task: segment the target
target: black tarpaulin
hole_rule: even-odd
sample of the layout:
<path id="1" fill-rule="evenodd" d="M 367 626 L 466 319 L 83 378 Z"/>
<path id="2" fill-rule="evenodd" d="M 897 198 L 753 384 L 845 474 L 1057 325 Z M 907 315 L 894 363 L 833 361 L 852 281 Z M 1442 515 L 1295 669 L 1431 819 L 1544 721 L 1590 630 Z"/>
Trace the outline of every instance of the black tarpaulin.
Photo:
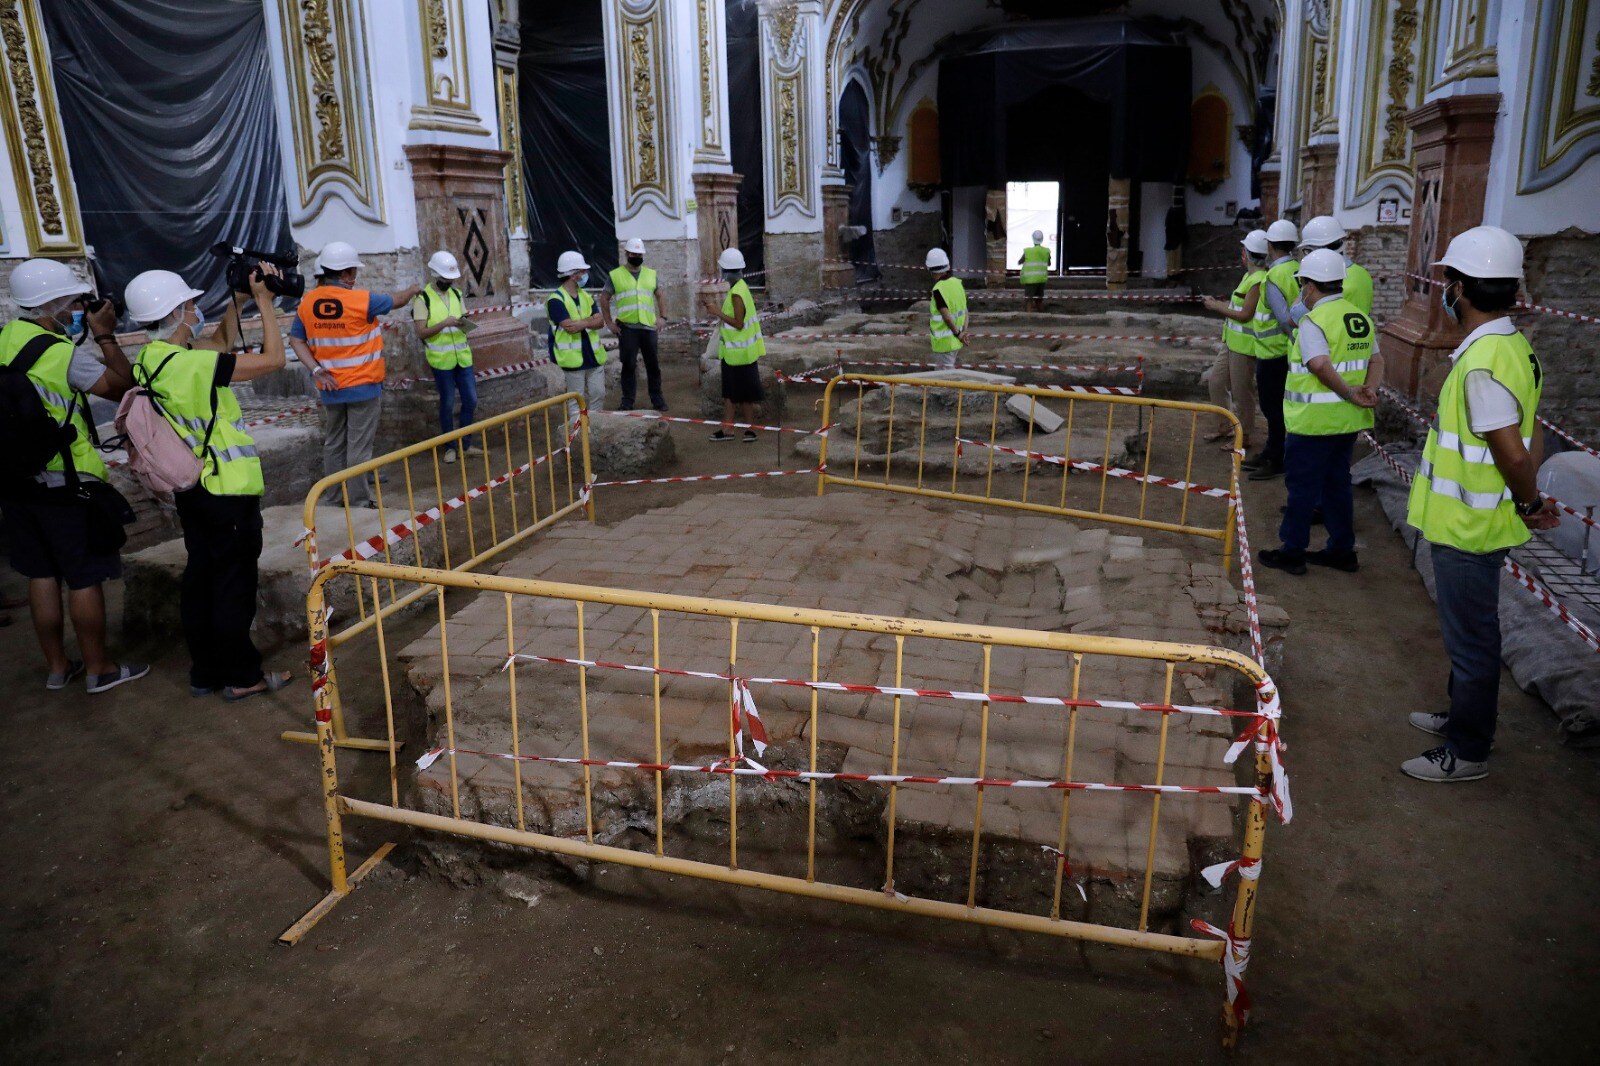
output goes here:
<path id="1" fill-rule="evenodd" d="M 223 262 L 207 252 L 218 241 L 270 252 L 294 252 L 284 201 L 283 173 L 263 11 L 259 0 L 53 0 L 39 5 L 50 47 L 55 84 L 87 240 L 94 248 L 101 283 L 120 295 L 130 278 L 147 269 L 171 269 L 207 294 L 201 302 L 208 312 L 218 312 L 227 299 Z"/>
<path id="2" fill-rule="evenodd" d="M 1088 19 L 1049 23 L 1035 22 L 1003 26 L 963 35 L 948 44 L 941 61 L 938 94 L 941 128 L 960 133 L 941 139 L 942 174 L 948 186 L 1002 187 L 1008 179 L 1008 138 L 1046 138 L 1071 153 L 1075 136 L 1074 115 L 1043 108 L 1025 109 L 1027 126 L 1018 129 L 1011 110 L 1050 90 L 1072 89 L 1106 105 L 1110 119 L 1110 176 L 1141 181 L 1181 181 L 1186 162 L 1191 74 L 1189 49 L 1166 30 L 1123 19 Z"/>
<path id="3" fill-rule="evenodd" d="M 734 171 L 743 177 L 737 196 L 740 248 L 745 258 L 747 270 L 759 278 L 764 269 L 765 208 L 761 72 L 762 50 L 759 35 L 759 10 L 754 0 L 726 0 L 725 21 L 729 101 L 729 152 Z"/>
<path id="4" fill-rule="evenodd" d="M 560 252 L 576 249 L 593 267 L 593 283 L 618 264 L 612 181 L 610 135 L 601 3 L 523 5 L 522 12 L 518 107 L 527 204 L 531 283 L 536 287 L 553 287 L 558 281 L 555 271 Z"/>

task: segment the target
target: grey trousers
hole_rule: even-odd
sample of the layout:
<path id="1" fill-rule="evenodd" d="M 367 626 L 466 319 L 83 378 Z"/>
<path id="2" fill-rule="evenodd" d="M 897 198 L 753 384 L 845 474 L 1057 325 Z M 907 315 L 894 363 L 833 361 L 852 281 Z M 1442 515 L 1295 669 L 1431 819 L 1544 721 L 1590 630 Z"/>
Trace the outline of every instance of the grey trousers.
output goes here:
<path id="1" fill-rule="evenodd" d="M 371 459 L 381 413 L 382 400 L 380 396 L 374 399 L 352 403 L 328 404 L 323 407 L 324 417 L 323 469 L 325 474 L 333 474 Z M 364 503 L 368 498 L 368 478 L 358 478 L 347 484 L 351 503 Z"/>
<path id="2" fill-rule="evenodd" d="M 590 412 L 598 412 L 604 410 L 605 391 L 606 387 L 604 366 L 563 370 L 565 391 L 577 393 L 583 397 Z M 578 411 L 576 403 L 568 403 L 568 418 L 573 422 L 577 421 Z"/>

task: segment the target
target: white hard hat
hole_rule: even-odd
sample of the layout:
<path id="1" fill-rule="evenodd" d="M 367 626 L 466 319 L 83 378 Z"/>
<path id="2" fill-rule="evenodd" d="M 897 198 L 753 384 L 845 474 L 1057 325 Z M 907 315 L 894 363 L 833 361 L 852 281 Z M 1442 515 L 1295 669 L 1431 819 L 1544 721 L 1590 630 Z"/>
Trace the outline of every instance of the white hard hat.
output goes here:
<path id="1" fill-rule="evenodd" d="M 1248 253 L 1259 256 L 1267 254 L 1270 250 L 1269 245 L 1268 234 L 1266 230 L 1258 228 L 1249 232 L 1240 242 Z"/>
<path id="2" fill-rule="evenodd" d="M 1323 248 L 1342 240 L 1348 235 L 1345 230 L 1333 216 L 1318 216 L 1308 221 L 1301 232 L 1300 248 Z"/>
<path id="3" fill-rule="evenodd" d="M 451 280 L 459 278 L 461 274 L 456 256 L 445 250 L 439 250 L 433 254 L 428 262 L 428 269 L 436 276 L 444 279 Z"/>
<path id="4" fill-rule="evenodd" d="M 1035 230 L 1032 234 L 1032 239 L 1035 244 L 1041 244 L 1044 239 L 1044 233 L 1040 230 Z"/>
<path id="5" fill-rule="evenodd" d="M 12 299 L 23 308 L 36 308 L 64 296 L 90 294 L 91 288 L 86 282 L 79 280 L 65 264 L 49 259 L 31 259 L 17 266 L 11 273 L 9 282 Z"/>
<path id="6" fill-rule="evenodd" d="M 645 246 L 643 240 L 638 238 L 633 238 L 626 242 L 625 250 L 626 254 L 645 255 Z"/>
<path id="7" fill-rule="evenodd" d="M 1450 267 L 1469 277 L 1480 279 L 1522 279 L 1524 250 L 1518 238 L 1506 230 L 1492 226 L 1478 226 L 1460 233 L 1451 240 L 1444 256 L 1431 265 Z"/>
<path id="8" fill-rule="evenodd" d="M 941 248 L 936 247 L 929 250 L 925 259 L 925 266 L 931 270 L 947 270 L 950 266 L 950 261 L 946 252 Z"/>
<path id="9" fill-rule="evenodd" d="M 1316 282 L 1344 282 L 1346 275 L 1346 265 L 1343 257 L 1338 251 L 1323 248 L 1311 251 L 1304 256 L 1300 263 L 1297 274 L 1299 278 Z"/>
<path id="10" fill-rule="evenodd" d="M 564 277 L 590 269 L 582 254 L 576 251 L 565 251 L 558 256 L 557 275 Z"/>
<path id="11" fill-rule="evenodd" d="M 1267 239 L 1274 244 L 1288 243 L 1292 244 L 1298 242 L 1299 234 L 1295 225 L 1287 219 L 1279 219 L 1271 224 L 1266 231 Z"/>
<path id="12" fill-rule="evenodd" d="M 358 268 L 363 265 L 355 249 L 351 244 L 341 241 L 333 241 L 323 247 L 315 262 L 316 271 L 320 274 L 333 273 L 353 268 Z"/>
<path id="13" fill-rule="evenodd" d="M 719 255 L 718 262 L 719 268 L 725 270 L 745 270 L 746 262 L 741 250 L 731 247 L 726 249 Z"/>
<path id="14" fill-rule="evenodd" d="M 125 300 L 129 316 L 137 323 L 158 323 L 189 300 L 203 295 L 203 291 L 192 288 L 175 272 L 164 270 L 150 270 L 137 275 L 126 287 Z"/>

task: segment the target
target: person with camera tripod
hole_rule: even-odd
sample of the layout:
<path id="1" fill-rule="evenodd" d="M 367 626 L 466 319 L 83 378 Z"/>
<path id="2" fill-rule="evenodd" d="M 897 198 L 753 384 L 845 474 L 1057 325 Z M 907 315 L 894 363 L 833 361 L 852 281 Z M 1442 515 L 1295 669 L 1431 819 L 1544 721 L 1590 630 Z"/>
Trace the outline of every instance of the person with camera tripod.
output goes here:
<path id="1" fill-rule="evenodd" d="M 285 687 L 293 677 L 288 672 L 262 673 L 262 659 L 249 634 L 257 607 L 258 561 L 263 545 L 261 461 L 231 386 L 283 369 L 287 362 L 267 279 L 278 276 L 277 267 L 261 262 L 249 277 L 250 294 L 261 314 L 262 352 L 222 353 L 192 348 L 192 341 L 205 321 L 194 301 L 204 293 L 188 286 L 178 274 L 162 270 L 144 271 L 130 282 L 125 293 L 129 316 L 144 325 L 150 337 L 132 366 L 135 383 L 152 394 L 165 420 L 203 463 L 198 484 L 173 494 L 188 556 L 181 584 L 181 619 L 191 659 L 191 695 L 198 697 L 219 692 L 228 703 Z"/>
<path id="2" fill-rule="evenodd" d="M 324 409 L 323 473 L 333 474 L 371 459 L 381 411 L 382 385 L 386 375 L 381 324 L 376 319 L 417 296 L 422 286 L 414 286 L 389 295 L 354 288 L 361 261 L 352 245 L 337 240 L 325 246 L 315 261 L 319 284 L 303 296 L 290 331 L 290 342 L 299 361 L 313 375 Z M 368 490 L 369 477 L 348 483 L 351 506 L 377 507 Z"/>
<path id="3" fill-rule="evenodd" d="M 46 688 L 59 691 L 86 673 L 86 691 L 98 694 L 148 674 L 149 665 L 114 662 L 105 651 L 106 609 L 102 583 L 121 577 L 120 554 L 97 546 L 91 509 L 73 495 L 68 466 L 80 485 L 105 484 L 109 473 L 93 442 L 86 393 L 116 401 L 132 386 L 131 368 L 114 335 L 117 314 L 109 300 L 91 301 L 91 289 L 60 262 L 35 258 L 19 265 L 9 276 L 10 293 L 23 314 L 0 329 L 0 366 L 20 370 L 38 399 L 11 390 L 16 381 L 6 382 L 0 440 L 4 442 L 6 483 L 0 486 L 0 503 L 6 520 L 12 567 L 29 581 L 29 605 L 38 641 L 48 663 Z M 30 469 L 14 469 L 16 458 L 37 451 L 38 440 L 11 440 L 12 433 L 29 432 L 35 423 L 12 405 L 12 400 L 33 401 L 33 410 L 71 433 L 71 443 Z M 83 661 L 68 659 L 65 648 L 61 584 L 67 587 L 66 602 Z M 86 331 L 93 335 L 100 357 L 76 346 Z"/>

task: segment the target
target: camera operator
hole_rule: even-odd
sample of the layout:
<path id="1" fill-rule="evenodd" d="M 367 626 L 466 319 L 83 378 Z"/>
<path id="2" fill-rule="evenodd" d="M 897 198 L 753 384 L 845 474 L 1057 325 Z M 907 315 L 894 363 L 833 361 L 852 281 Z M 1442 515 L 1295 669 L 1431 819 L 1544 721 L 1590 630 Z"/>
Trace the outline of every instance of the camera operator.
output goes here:
<path id="1" fill-rule="evenodd" d="M 323 470 L 328 475 L 370 460 L 380 416 L 385 369 L 382 330 L 378 317 L 413 299 L 422 289 L 417 285 L 389 295 L 354 288 L 361 261 L 351 244 L 336 241 L 324 246 L 316 261 L 318 285 L 303 296 L 291 328 L 289 340 L 299 361 L 312 373 L 324 407 Z M 376 507 L 368 491 L 368 477 L 348 484 L 351 505 Z M 338 494 L 330 494 L 330 502 L 339 500 Z"/>
<path id="2" fill-rule="evenodd" d="M 267 280 L 278 268 L 263 262 L 250 277 L 250 293 L 261 315 L 263 342 L 261 353 L 219 353 L 190 347 L 205 319 L 193 301 L 204 294 L 171 271 L 151 270 L 136 276 L 125 290 L 129 314 L 144 325 L 152 339 L 141 349 L 132 368 L 136 383 L 154 394 L 164 418 L 204 463 L 196 486 L 174 494 L 188 556 L 181 587 L 181 617 L 191 658 L 190 693 L 197 697 L 219 692 L 229 702 L 285 687 L 293 677 L 287 672 L 263 674 L 261 656 L 249 635 L 257 604 L 258 561 L 263 545 L 261 502 L 263 483 L 260 459 L 230 384 L 252 380 L 283 368 L 287 362 Z"/>

